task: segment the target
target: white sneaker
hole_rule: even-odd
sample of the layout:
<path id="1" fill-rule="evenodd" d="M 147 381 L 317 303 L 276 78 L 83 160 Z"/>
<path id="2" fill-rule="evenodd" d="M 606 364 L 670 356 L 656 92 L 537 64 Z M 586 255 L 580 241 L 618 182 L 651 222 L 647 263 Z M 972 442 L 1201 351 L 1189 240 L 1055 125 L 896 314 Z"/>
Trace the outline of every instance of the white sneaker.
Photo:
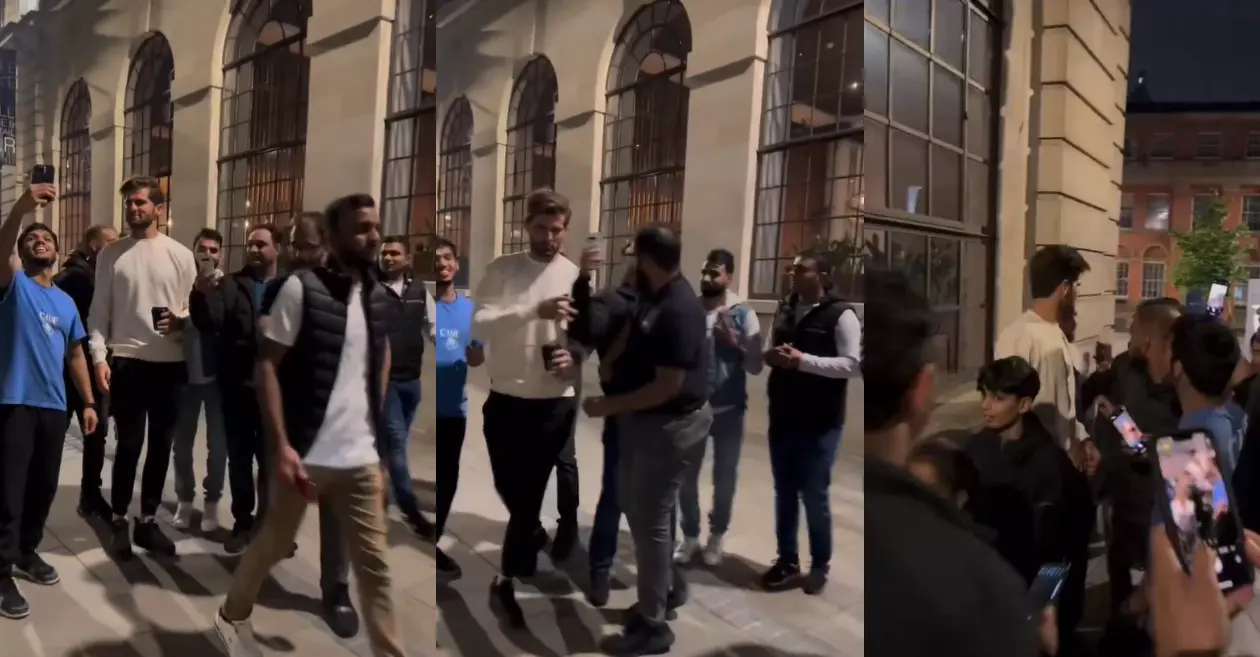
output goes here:
<path id="1" fill-rule="evenodd" d="M 171 526 L 179 530 L 188 530 L 191 526 L 194 509 L 192 502 L 178 502 Z"/>
<path id="2" fill-rule="evenodd" d="M 256 639 L 250 621 L 231 622 L 223 618 L 221 610 L 215 614 L 214 626 L 215 631 L 228 657 L 263 657 L 263 653 Z"/>
<path id="3" fill-rule="evenodd" d="M 216 532 L 220 529 L 220 524 L 218 514 L 218 502 L 206 502 L 204 506 L 200 526 L 201 532 L 206 534 Z"/>
<path id="4" fill-rule="evenodd" d="M 702 559 L 705 565 L 711 567 L 715 567 L 720 564 L 724 556 L 723 545 L 724 535 L 715 533 L 710 535 L 702 554 Z"/>
<path id="5" fill-rule="evenodd" d="M 685 538 L 679 545 L 676 550 L 674 557 L 675 563 L 682 565 L 690 564 L 700 552 L 702 547 L 698 538 Z"/>

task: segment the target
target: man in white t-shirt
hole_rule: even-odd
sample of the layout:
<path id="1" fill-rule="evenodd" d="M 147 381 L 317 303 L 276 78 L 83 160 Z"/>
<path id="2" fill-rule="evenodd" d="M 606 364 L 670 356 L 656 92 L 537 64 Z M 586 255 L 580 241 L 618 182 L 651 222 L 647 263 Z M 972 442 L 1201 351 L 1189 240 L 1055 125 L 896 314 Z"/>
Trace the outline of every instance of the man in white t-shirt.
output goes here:
<path id="1" fill-rule="evenodd" d="M 282 284 L 263 327 L 256 380 L 265 428 L 275 460 L 271 507 L 235 572 L 234 581 L 214 624 L 229 657 L 258 657 L 262 654 L 249 621 L 260 588 L 274 566 L 288 555 L 309 503 L 317 501 L 332 508 L 348 540 L 370 643 L 377 657 L 403 657 L 403 650 L 395 621 L 388 568 L 384 484 L 379 440 L 383 435 L 383 400 L 391 356 L 380 312 L 384 292 L 368 273 L 379 244 L 379 218 L 374 200 L 369 195 L 352 195 L 333 202 L 326 211 L 329 259 L 325 266 L 293 274 Z"/>

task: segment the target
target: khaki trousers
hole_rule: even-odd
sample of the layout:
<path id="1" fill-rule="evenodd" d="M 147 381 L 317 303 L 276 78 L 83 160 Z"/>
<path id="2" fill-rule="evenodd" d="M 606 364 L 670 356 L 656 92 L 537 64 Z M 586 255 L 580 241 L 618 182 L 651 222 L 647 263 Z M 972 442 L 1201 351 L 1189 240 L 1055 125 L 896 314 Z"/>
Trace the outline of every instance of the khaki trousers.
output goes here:
<path id="1" fill-rule="evenodd" d="M 380 465 L 354 469 L 307 468 L 308 475 L 319 493 L 321 505 L 330 507 L 345 535 L 351 563 L 355 575 L 366 628 L 373 652 L 378 657 L 405 657 L 395 620 L 390 578 L 386 556 L 388 548 L 384 496 L 384 482 Z M 238 621 L 249 618 L 261 588 L 274 566 L 287 557 L 309 505 L 296 487 L 272 481 L 271 503 L 260 530 L 250 544 L 234 574 L 234 579 L 222 610 L 225 620 Z"/>

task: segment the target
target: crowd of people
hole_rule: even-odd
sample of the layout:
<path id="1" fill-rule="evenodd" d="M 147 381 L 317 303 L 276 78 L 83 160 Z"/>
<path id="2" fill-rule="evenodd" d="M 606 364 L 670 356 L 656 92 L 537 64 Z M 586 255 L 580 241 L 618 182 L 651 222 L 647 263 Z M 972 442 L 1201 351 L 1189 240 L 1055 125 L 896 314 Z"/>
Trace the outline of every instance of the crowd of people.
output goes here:
<path id="1" fill-rule="evenodd" d="M 860 376 L 861 325 L 853 308 L 838 296 L 830 283 L 831 265 L 823 255 L 804 253 L 793 265 L 791 292 L 779 307 L 770 330 L 762 332 L 756 313 L 730 288 L 736 261 L 728 251 L 712 251 L 700 271 L 699 296 L 682 269 L 682 248 L 677 235 L 665 227 L 643 228 L 625 248 L 626 271 L 606 289 L 595 289 L 593 274 L 602 269 L 605 246 L 590 241 L 575 263 L 564 252 L 572 213 L 567 198 L 549 189 L 529 195 L 525 224 L 529 249 L 494 259 L 481 274 L 470 300 L 453 288 L 459 260 L 454 243 L 439 240 L 436 250 L 436 306 L 438 534 L 444 530 L 455 495 L 468 412 L 465 388 L 469 367 L 486 366 L 491 386 L 482 411 L 482 425 L 495 487 L 509 514 L 493 601 L 512 626 L 524 626 L 524 614 L 516 598 L 518 584 L 536 573 L 539 553 L 550 545 L 551 559 L 562 562 L 576 549 L 578 493 L 574 451 L 575 423 L 580 413 L 603 421 L 602 487 L 588 548 L 591 571 L 585 595 L 594 607 L 607 605 L 622 514 L 629 525 L 637 568 L 637 602 L 626 615 L 623 630 L 606 648 L 618 654 L 664 654 L 675 641 L 669 623 L 687 599 L 686 565 L 697 558 L 713 566 L 723 559 L 723 538 L 731 523 L 748 400 L 748 376 L 769 367 L 769 443 L 775 494 L 777 558 L 761 579 L 768 589 L 802 588 L 807 594 L 821 593 L 827 582 L 834 538 L 828 491 L 843 424 L 848 380 Z M 702 541 L 698 479 L 710 438 L 713 444 L 713 499 L 706 541 Z M 539 519 L 552 471 L 556 473 L 559 525 L 550 538 Z M 596 357 L 602 395 L 580 399 L 582 363 Z M 809 563 L 803 568 L 797 537 L 802 507 L 809 539 Z M 447 580 L 461 575 L 458 563 L 439 550 L 439 574 Z"/>
<path id="2" fill-rule="evenodd" d="M 1249 529 L 1260 529 L 1260 437 L 1260 386 L 1252 386 L 1260 359 L 1244 360 L 1234 332 L 1216 317 L 1190 313 L 1174 298 L 1150 299 L 1137 308 L 1127 351 L 1113 358 L 1110 345 L 1100 344 L 1088 360 L 1075 347 L 1077 290 L 1089 264 L 1074 248 L 1055 244 L 1038 249 L 1026 266 L 1033 307 L 998 334 L 994 359 L 977 373 L 980 430 L 923 435 L 935 409 L 935 318 L 924 298 L 897 272 L 867 271 L 866 331 L 881 338 L 864 343 L 867 542 L 878 557 L 867 565 L 867 592 L 867 650 L 891 657 L 1082 655 L 1199 655 L 1252 654 L 1258 646 L 1230 646 L 1229 619 L 1251 601 L 1251 585 L 1217 581 L 1230 546 L 1239 545 L 1238 564 L 1260 560 L 1260 540 Z M 1091 647 L 1077 630 L 1082 619 L 1091 540 L 1102 516 L 1111 609 L 1101 638 Z M 1067 573 L 1050 602 L 1031 594 L 1039 573 L 1047 566 L 1065 567 Z M 1226 482 L 1231 480 L 1246 536 L 1224 535 L 1215 528 L 1232 527 Z M 1182 542 L 1164 527 L 1170 523 L 1203 538 Z M 1168 447 L 1182 440 L 1187 456 L 1176 462 Z"/>

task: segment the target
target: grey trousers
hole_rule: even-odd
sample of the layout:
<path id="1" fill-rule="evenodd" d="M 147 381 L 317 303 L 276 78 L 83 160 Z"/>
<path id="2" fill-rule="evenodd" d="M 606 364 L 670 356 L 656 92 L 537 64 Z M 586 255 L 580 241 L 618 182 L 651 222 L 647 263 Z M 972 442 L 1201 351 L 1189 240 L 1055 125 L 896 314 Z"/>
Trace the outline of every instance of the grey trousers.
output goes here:
<path id="1" fill-rule="evenodd" d="M 626 517 L 634 543 L 638 574 L 636 612 L 649 623 L 664 623 L 667 597 L 673 585 L 672 553 L 674 512 L 687 470 L 703 457 L 705 445 L 713 419 L 712 409 L 706 405 L 700 410 L 684 415 L 633 414 L 617 418 L 620 450 L 618 465 L 619 503 Z"/>

